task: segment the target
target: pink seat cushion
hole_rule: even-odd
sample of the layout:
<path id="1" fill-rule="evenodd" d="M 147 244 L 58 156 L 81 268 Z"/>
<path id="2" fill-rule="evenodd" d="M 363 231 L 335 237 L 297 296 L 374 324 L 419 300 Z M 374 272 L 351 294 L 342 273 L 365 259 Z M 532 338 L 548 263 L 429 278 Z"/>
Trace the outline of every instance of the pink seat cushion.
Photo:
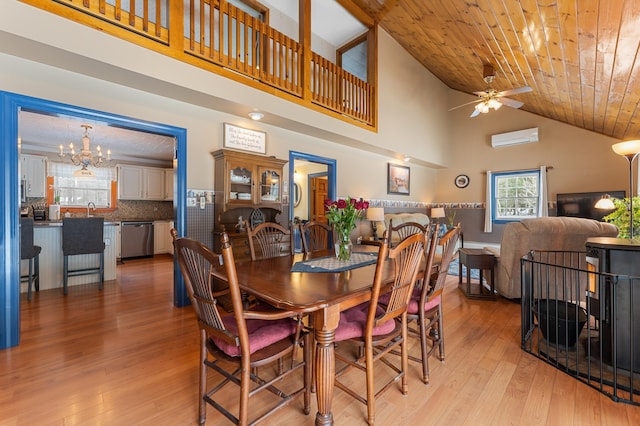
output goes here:
<path id="1" fill-rule="evenodd" d="M 279 320 L 246 320 L 246 325 L 249 338 L 250 352 L 251 354 L 296 333 L 296 324 L 294 320 L 286 318 Z M 230 344 L 219 338 L 211 337 L 217 347 L 229 356 L 236 357 L 241 355 L 241 349 L 239 345 Z M 232 314 L 221 317 L 228 331 L 237 335 L 238 332 L 235 318 Z"/>
<path id="2" fill-rule="evenodd" d="M 336 331 L 335 341 L 342 341 L 353 338 L 364 336 L 370 302 L 365 302 L 341 313 L 338 327 Z M 393 331 L 395 327 L 395 321 L 391 319 L 373 329 L 373 335 L 382 335 L 387 334 Z M 376 316 L 384 314 L 384 309 L 378 306 L 376 310 Z"/>
<path id="3" fill-rule="evenodd" d="M 418 306 L 420 298 L 421 288 L 414 288 L 407 310 L 408 314 L 418 314 Z M 425 303 L 424 311 L 427 311 L 437 306 L 441 303 L 441 294 L 434 299 Z M 379 304 L 385 305 L 389 303 L 390 297 L 390 293 L 387 293 L 379 297 Z"/>

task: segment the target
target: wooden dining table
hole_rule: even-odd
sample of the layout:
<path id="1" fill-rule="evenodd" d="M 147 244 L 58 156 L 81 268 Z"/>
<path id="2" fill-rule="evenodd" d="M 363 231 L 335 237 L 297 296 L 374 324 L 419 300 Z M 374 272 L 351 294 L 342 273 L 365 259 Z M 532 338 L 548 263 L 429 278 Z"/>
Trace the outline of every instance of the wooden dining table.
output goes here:
<path id="1" fill-rule="evenodd" d="M 304 255 L 298 254 L 260 260 L 237 262 L 236 266 L 239 285 L 241 290 L 277 308 L 310 314 L 316 343 L 314 371 L 316 376 L 316 393 L 318 409 L 315 421 L 316 425 L 333 425 L 332 403 L 335 377 L 335 360 L 334 347 L 335 333 L 340 317 L 340 312 L 370 299 L 376 264 L 372 264 L 341 272 L 291 272 L 292 266 L 297 262 L 313 258 L 334 255 L 333 250 Z M 392 273 L 391 268 L 385 268 L 383 283 L 391 281 Z M 379 247 L 369 246 L 357 246 L 356 250 L 367 251 L 377 251 Z M 221 280 L 226 280 L 222 269 L 213 273 Z"/>

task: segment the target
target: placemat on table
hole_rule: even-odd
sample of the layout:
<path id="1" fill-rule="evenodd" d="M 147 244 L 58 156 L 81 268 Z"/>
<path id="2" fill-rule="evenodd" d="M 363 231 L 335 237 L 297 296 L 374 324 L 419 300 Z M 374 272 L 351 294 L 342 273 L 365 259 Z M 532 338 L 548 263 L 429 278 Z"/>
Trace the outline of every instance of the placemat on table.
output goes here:
<path id="1" fill-rule="evenodd" d="M 377 263 L 377 253 L 365 253 L 357 252 L 351 254 L 351 259 L 348 261 L 343 261 L 339 260 L 334 256 L 330 256 L 303 261 L 296 262 L 291 269 L 292 272 L 340 272 Z"/>

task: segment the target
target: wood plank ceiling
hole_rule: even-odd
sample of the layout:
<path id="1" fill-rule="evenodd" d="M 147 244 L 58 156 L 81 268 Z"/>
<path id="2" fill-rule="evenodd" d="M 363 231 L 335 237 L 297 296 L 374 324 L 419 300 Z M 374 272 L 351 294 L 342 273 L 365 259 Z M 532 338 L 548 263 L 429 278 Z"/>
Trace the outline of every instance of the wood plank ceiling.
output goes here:
<path id="1" fill-rule="evenodd" d="M 468 93 L 486 89 L 482 78 L 483 63 L 495 66 L 496 76 L 493 87 L 499 91 L 529 85 L 534 91 L 512 97 L 525 103 L 523 110 L 599 133 L 621 139 L 640 138 L 640 67 L 638 53 L 640 38 L 640 0 L 350 0 L 373 19 L 431 72 L 452 89 Z"/>

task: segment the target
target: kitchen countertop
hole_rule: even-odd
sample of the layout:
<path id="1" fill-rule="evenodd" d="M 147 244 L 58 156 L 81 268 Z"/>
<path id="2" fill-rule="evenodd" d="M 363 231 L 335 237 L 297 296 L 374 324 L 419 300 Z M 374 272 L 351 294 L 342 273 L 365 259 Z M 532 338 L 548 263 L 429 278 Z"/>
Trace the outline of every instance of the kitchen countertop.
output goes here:
<path id="1" fill-rule="evenodd" d="M 34 227 L 62 227 L 62 223 L 63 224 L 62 220 L 56 220 L 52 221 L 50 220 L 47 220 L 43 221 L 34 221 Z M 118 226 L 120 225 L 120 221 L 105 221 L 104 224 L 106 226 Z"/>

